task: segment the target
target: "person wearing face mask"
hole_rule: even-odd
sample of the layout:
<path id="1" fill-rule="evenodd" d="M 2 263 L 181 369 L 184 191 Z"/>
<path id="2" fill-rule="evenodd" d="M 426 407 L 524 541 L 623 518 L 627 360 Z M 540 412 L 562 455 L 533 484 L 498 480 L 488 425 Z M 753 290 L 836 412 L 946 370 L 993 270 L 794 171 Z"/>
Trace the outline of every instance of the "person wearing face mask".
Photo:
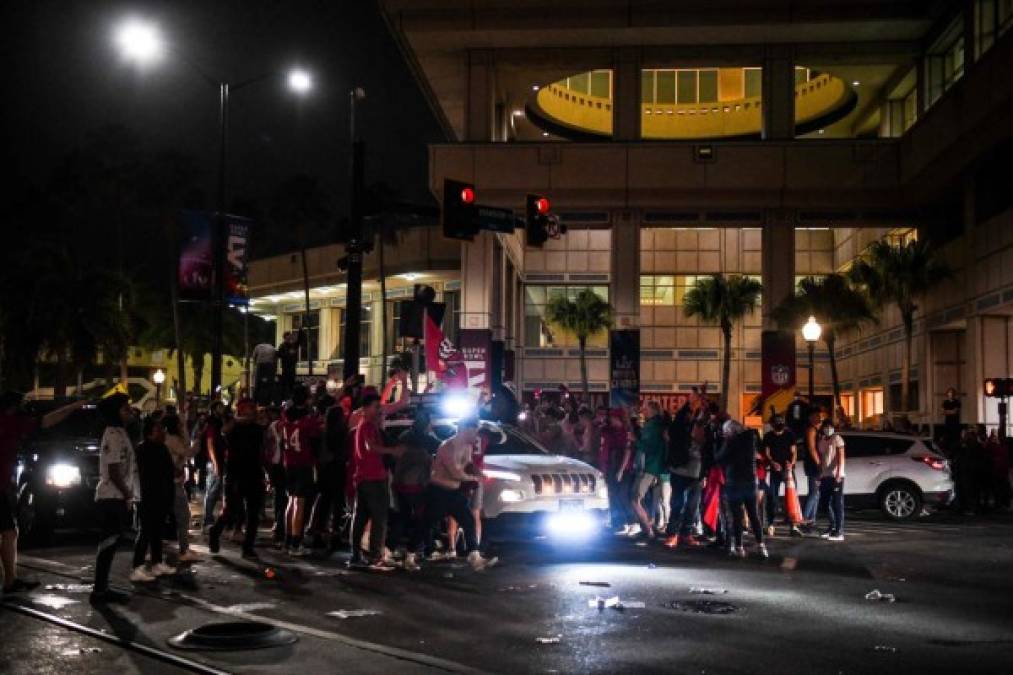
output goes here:
<path id="1" fill-rule="evenodd" d="M 767 515 L 768 521 L 767 536 L 773 536 L 781 486 L 785 484 L 789 475 L 793 476 L 797 453 L 794 433 L 788 429 L 784 418 L 778 415 L 773 418 L 771 431 L 763 436 L 763 451 L 770 468 L 768 476 L 769 486 L 767 493 Z M 791 524 L 791 536 L 801 536 L 801 532 L 796 525 Z"/>
<path id="2" fill-rule="evenodd" d="M 729 555 L 736 557 L 746 557 L 743 545 L 744 513 L 748 518 L 757 543 L 757 555 L 765 559 L 769 556 L 763 540 L 763 526 L 758 513 L 757 504 L 756 444 L 755 435 L 735 420 L 727 419 L 721 424 L 722 445 L 715 455 L 716 462 L 724 468 L 725 476 L 725 492 L 732 519 L 732 536 L 729 546 Z"/>
<path id="3" fill-rule="evenodd" d="M 831 420 L 827 419 L 822 422 L 817 443 L 820 470 L 819 505 L 817 513 L 827 510 L 829 522 L 829 530 L 820 537 L 833 541 L 844 541 L 843 527 L 844 523 L 843 502 L 843 495 L 845 472 L 845 441 L 836 431 Z"/>

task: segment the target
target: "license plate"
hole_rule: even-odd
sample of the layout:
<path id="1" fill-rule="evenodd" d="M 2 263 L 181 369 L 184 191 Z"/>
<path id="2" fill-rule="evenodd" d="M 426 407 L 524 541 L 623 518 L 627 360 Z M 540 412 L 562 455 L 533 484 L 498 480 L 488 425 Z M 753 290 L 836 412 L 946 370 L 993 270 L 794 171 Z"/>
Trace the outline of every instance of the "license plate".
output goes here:
<path id="1" fill-rule="evenodd" d="M 583 511 L 583 500 L 560 500 L 559 505 L 559 511 Z"/>

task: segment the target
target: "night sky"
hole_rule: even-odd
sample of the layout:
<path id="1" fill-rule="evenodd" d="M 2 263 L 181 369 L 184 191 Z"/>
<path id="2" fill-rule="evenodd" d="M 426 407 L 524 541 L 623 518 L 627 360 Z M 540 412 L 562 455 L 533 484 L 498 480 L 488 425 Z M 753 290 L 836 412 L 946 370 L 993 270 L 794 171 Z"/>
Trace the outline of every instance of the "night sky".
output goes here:
<path id="1" fill-rule="evenodd" d="M 367 183 L 385 181 L 406 201 L 431 201 L 426 185 L 426 144 L 445 140 L 372 0 L 304 2 L 230 1 L 125 4 L 105 2 L 18 0 L 3 3 L 7 76 L 5 141 L 10 165 L 21 178 L 20 186 L 44 184 L 63 156 L 102 127 L 123 125 L 152 150 L 170 148 L 195 156 L 202 168 L 201 187 L 213 196 L 217 149 L 217 91 L 172 51 L 158 64 L 141 71 L 122 60 L 111 41 L 118 19 L 130 16 L 156 21 L 173 50 L 233 83 L 298 64 L 313 72 L 317 86 L 311 96 L 300 102 L 285 89 L 282 74 L 232 94 L 230 205 L 241 200 L 265 201 L 280 181 L 298 172 L 313 175 L 331 192 L 341 214 L 347 202 L 348 92 L 353 85 L 365 88 L 368 98 L 359 107 L 360 132 L 367 145 Z"/>

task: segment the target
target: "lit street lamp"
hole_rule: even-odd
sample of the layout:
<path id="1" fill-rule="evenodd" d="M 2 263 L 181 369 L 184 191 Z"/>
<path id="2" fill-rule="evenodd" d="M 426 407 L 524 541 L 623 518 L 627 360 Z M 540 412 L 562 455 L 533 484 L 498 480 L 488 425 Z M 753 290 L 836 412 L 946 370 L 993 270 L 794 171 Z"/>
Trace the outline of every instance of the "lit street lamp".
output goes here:
<path id="1" fill-rule="evenodd" d="M 809 372 L 808 381 L 808 390 L 809 404 L 812 405 L 814 397 L 814 355 L 815 343 L 820 339 L 822 331 L 820 324 L 817 323 L 814 316 L 810 316 L 807 322 L 802 328 L 803 336 L 807 344 Z"/>
<path id="2" fill-rule="evenodd" d="M 225 279 L 226 247 L 225 217 L 227 209 L 227 175 L 229 103 L 230 93 L 278 74 L 277 72 L 268 72 L 233 85 L 222 79 L 211 75 L 195 62 L 180 55 L 180 60 L 190 66 L 207 82 L 219 90 L 219 149 L 217 187 L 217 211 L 213 236 L 213 270 L 214 294 L 212 366 L 211 373 L 211 391 L 213 396 L 219 393 L 222 383 L 223 332 L 223 316 L 225 308 Z M 158 60 L 164 51 L 173 51 L 166 47 L 160 31 L 156 25 L 136 19 L 130 19 L 119 26 L 115 34 L 116 45 L 125 59 L 141 67 Z M 303 69 L 292 69 L 287 74 L 286 80 L 290 91 L 299 96 L 307 95 L 313 88 L 313 79 L 309 72 Z"/>
<path id="3" fill-rule="evenodd" d="M 166 378 L 165 372 L 160 368 L 155 371 L 152 377 L 153 382 L 156 386 L 156 407 L 160 405 L 162 388 Z"/>

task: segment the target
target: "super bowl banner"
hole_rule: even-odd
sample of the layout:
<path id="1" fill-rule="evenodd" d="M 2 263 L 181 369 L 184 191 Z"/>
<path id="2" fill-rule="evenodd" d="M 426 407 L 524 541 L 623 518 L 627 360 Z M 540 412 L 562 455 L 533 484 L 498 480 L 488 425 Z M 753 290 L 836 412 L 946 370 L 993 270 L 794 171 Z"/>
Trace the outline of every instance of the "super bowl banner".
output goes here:
<path id="1" fill-rule="evenodd" d="M 441 327 L 442 319 L 445 307 L 442 303 L 433 303 L 426 308 L 424 326 L 425 356 L 427 369 L 435 374 L 437 380 L 444 388 L 468 388 L 468 372 L 462 353 L 444 333 Z"/>
<path id="2" fill-rule="evenodd" d="M 178 290 L 180 299 L 194 301 L 210 301 L 212 297 L 213 265 L 212 241 L 213 225 L 210 214 L 202 211 L 183 211 L 181 215 L 181 234 L 180 253 L 177 276 Z"/>
<path id="3" fill-rule="evenodd" d="M 211 301 L 213 297 L 214 259 L 214 213 L 202 211 L 183 211 L 181 215 L 181 244 L 177 273 L 179 296 L 181 300 L 196 301 Z M 225 219 L 225 259 L 225 301 L 233 305 L 249 305 L 248 266 L 247 262 L 251 220 L 237 216 L 227 215 Z"/>
<path id="4" fill-rule="evenodd" d="M 761 336 L 761 396 L 765 400 L 779 391 L 795 387 L 796 359 L 795 336 L 790 332 L 770 330 L 764 330 Z"/>
<path id="5" fill-rule="evenodd" d="M 459 331 L 460 337 L 460 349 L 468 374 L 468 388 L 489 392 L 491 388 L 492 358 L 492 333 L 490 329 L 462 329 Z"/>
<path id="6" fill-rule="evenodd" d="M 225 244 L 225 294 L 226 302 L 233 305 L 249 305 L 248 267 L 247 262 L 251 223 L 249 219 L 227 214 L 225 222 L 226 239 Z"/>
<path id="7" fill-rule="evenodd" d="M 610 407 L 624 407 L 637 406 L 639 402 L 640 386 L 640 365 L 639 361 L 640 353 L 640 334 L 638 329 L 624 329 L 620 330 L 611 330 L 609 334 L 610 344 Z"/>

